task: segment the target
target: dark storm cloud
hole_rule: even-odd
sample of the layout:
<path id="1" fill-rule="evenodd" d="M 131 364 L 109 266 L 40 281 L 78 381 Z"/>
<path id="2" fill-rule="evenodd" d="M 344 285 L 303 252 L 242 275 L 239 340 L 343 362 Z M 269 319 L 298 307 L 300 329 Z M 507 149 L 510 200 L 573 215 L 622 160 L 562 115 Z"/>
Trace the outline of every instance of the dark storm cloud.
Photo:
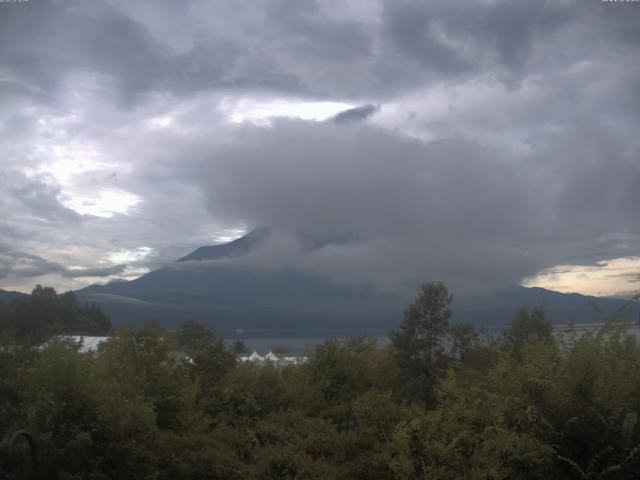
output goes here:
<path id="1" fill-rule="evenodd" d="M 379 108 L 377 105 L 368 104 L 343 111 L 339 113 L 333 117 L 333 121 L 338 124 L 342 124 L 355 122 L 363 120 L 369 117 L 375 113 Z"/>
<path id="2" fill-rule="evenodd" d="M 14 277 L 15 278 L 32 278 L 52 274 L 58 274 L 68 278 L 91 277 L 104 277 L 121 274 L 125 269 L 126 265 L 117 265 L 106 267 L 78 268 L 69 269 L 59 263 L 50 261 L 38 256 L 18 251 L 10 250 L 5 247 L 0 249 L 0 278 Z"/>
<path id="3" fill-rule="evenodd" d="M 55 239 L 58 231 L 64 231 L 71 232 L 80 226 L 82 216 L 61 204 L 57 197 L 60 192 L 59 188 L 46 183 L 41 178 L 35 177 L 31 178 L 16 170 L 0 168 L 0 210 L 2 214 L 0 218 L 0 242 L 21 250 L 34 241 L 51 241 Z"/>
<path id="4" fill-rule="evenodd" d="M 387 53 L 386 64 L 407 72 L 421 73 L 423 79 L 439 81 L 444 79 L 462 81 L 479 74 L 494 76 L 513 88 L 530 75 L 539 75 L 583 61 L 593 61 L 594 54 L 601 53 L 618 56 L 640 40 L 637 25 L 640 18 L 639 9 L 609 5 L 600 1 L 547 1 L 528 2 L 506 1 L 476 2 L 427 2 L 416 0 L 401 0 L 384 3 L 381 34 Z"/>
<path id="5" fill-rule="evenodd" d="M 57 197 L 61 190 L 36 178 L 30 178 L 19 172 L 5 170 L 0 178 L 0 199 L 3 209 L 12 214 L 30 218 L 42 222 L 58 222 L 71 223 L 80 221 L 81 216 L 74 211 L 62 205 Z"/>
<path id="6" fill-rule="evenodd" d="M 204 89 L 221 88 L 263 88 L 277 90 L 303 90 L 298 79 L 270 59 L 276 52 L 266 52 L 243 44 L 236 39 L 217 36 L 215 28 L 193 34 L 197 37 L 186 50 L 175 50 L 171 38 L 155 38 L 147 26 L 129 15 L 125 8 L 117 8 L 107 2 L 50 1 L 30 1 L 28 5 L 0 5 L 0 57 L 7 75 L 1 80 L 5 91 L 10 90 L 16 95 L 25 95 L 60 108 L 61 96 L 69 87 L 68 81 L 96 82 L 101 90 L 109 91 L 123 108 L 147 99 L 146 95 L 156 92 L 186 93 Z M 190 9 L 181 7 L 175 14 L 184 17 Z M 211 10 L 208 14 L 215 20 L 216 11 Z"/>
<path id="7" fill-rule="evenodd" d="M 299 242 L 298 249 L 288 246 L 282 250 L 296 259 L 287 263 L 342 279 L 378 284 L 410 282 L 442 278 L 461 291 L 513 282 L 538 270 L 570 260 L 590 264 L 607 255 L 628 255 L 639 250 L 640 227 L 635 205 L 640 204 L 638 150 L 623 152 L 612 137 L 605 140 L 591 132 L 592 142 L 576 144 L 571 136 L 549 139 L 549 152 L 518 155 L 461 138 L 426 142 L 406 139 L 376 128 L 362 126 L 354 133 L 329 124 L 311 125 L 300 122 L 281 122 L 269 130 L 245 127 L 238 135 L 242 140 L 219 152 L 205 187 L 213 216 L 241 219 L 249 225 L 265 224 Z M 303 249 L 304 238 L 326 239 L 352 237 L 352 241 L 336 243 L 327 240 L 321 249 L 310 251 Z M 606 156 L 606 166 L 596 160 Z M 590 132 L 576 132 L 581 138 Z"/>
<path id="8" fill-rule="evenodd" d="M 510 81 L 523 78 L 534 69 L 553 69 L 558 62 L 577 61 L 592 53 L 583 45 L 587 39 L 617 43 L 637 42 L 637 12 L 606 7 L 595 1 L 483 2 L 465 3 L 412 1 L 382 2 L 380 17 L 362 7 L 340 16 L 341 2 L 298 2 L 287 0 L 267 0 L 247 6 L 231 2 L 197 2 L 186 4 L 112 2 L 40 1 L 14 5 L 0 4 L 0 57 L 3 61 L 3 90 L 43 100 L 57 98 L 71 76 L 85 75 L 114 90 L 121 105 L 144 100 L 149 93 L 167 91 L 179 95 L 206 89 L 256 89 L 297 95 L 346 99 L 365 96 L 392 95 L 398 91 L 448 79 L 459 81 L 475 74 L 492 72 Z M 571 52 L 558 47 L 560 42 L 570 42 Z M 542 50 L 548 58 L 539 64 Z M 372 2 L 372 12 L 379 7 Z"/>
<path id="9" fill-rule="evenodd" d="M 127 265 L 121 264 L 108 267 L 79 268 L 70 269 L 66 269 L 61 273 L 65 277 L 75 278 L 82 277 L 105 277 L 113 275 L 118 275 L 124 272 Z"/>
<path id="10" fill-rule="evenodd" d="M 265 0 L 254 2 L 33 1 L 0 5 L 0 242 L 29 253 L 22 271 L 76 276 L 59 265 L 99 265 L 114 252 L 128 252 L 147 245 L 154 252 L 139 264 L 152 266 L 182 256 L 201 243 L 211 243 L 217 229 L 269 224 L 276 233 L 269 250 L 249 260 L 266 268 L 288 265 L 352 282 L 373 281 L 389 289 L 428 278 L 446 278 L 459 288 L 515 282 L 543 268 L 570 263 L 592 264 L 612 257 L 640 255 L 638 152 L 640 56 L 640 7 L 594 0 L 446 2 L 407 0 L 376 2 Z M 342 112 L 329 122 L 274 122 L 271 128 L 228 125 L 220 105 L 245 98 L 263 101 L 332 100 L 361 106 Z M 138 195 L 141 203 L 126 213 L 100 218 L 80 215 L 66 206 L 75 194 L 91 200 L 103 189 L 122 190 Z M 77 144 L 97 151 L 96 159 L 108 164 L 97 172 L 76 172 L 65 186 L 41 168 L 57 160 L 70 161 L 64 146 Z M 84 271 L 118 275 L 116 266 Z M 85 150 L 72 159 L 80 162 Z"/>
<path id="11" fill-rule="evenodd" d="M 0 279 L 11 276 L 24 277 L 36 277 L 53 273 L 60 273 L 64 271 L 64 267 L 54 262 L 51 262 L 38 256 L 27 254 L 22 252 L 8 251 L 0 251 Z"/>
<path id="12" fill-rule="evenodd" d="M 103 4 L 71 1 L 35 1 L 20 5 L 3 5 L 0 17 L 0 56 L 3 60 L 3 67 L 10 73 L 5 81 L 10 87 L 28 90 L 32 97 L 47 101 L 55 101 L 66 87 L 65 81 L 69 75 L 106 75 L 108 81 L 116 81 L 121 91 L 133 93 L 147 90 L 164 77 L 163 70 L 171 66 L 168 53 L 153 42 L 146 30 L 138 24 Z"/>
<path id="13" fill-rule="evenodd" d="M 446 2 L 423 2 L 412 0 L 386 3 L 384 17 L 385 32 L 389 39 L 399 50 L 424 61 L 428 65 L 444 73 L 456 73 L 478 68 L 482 62 L 495 61 L 517 70 L 525 64 L 532 50 L 535 35 L 552 33 L 565 26 L 573 19 L 581 14 L 578 2 L 541 1 L 537 2 L 478 2 L 468 3 Z M 478 47 L 484 49 L 484 56 L 472 58 Z"/>

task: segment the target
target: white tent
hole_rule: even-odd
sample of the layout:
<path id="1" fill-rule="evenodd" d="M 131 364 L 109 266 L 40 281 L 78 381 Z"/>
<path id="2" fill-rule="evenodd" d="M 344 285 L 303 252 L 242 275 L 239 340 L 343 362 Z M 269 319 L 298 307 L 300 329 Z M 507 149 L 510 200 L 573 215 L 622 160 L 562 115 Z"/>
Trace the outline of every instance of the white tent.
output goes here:
<path id="1" fill-rule="evenodd" d="M 305 357 L 287 356 L 279 357 L 270 350 L 265 356 L 262 356 L 255 351 L 251 355 L 247 356 L 242 356 L 238 357 L 241 362 L 245 362 L 258 363 L 262 364 L 265 362 L 270 362 L 279 366 L 292 365 L 297 365 L 306 362 L 309 358 Z"/>
<path id="2" fill-rule="evenodd" d="M 248 358 L 249 361 L 253 362 L 264 361 L 265 359 L 265 358 L 261 356 L 255 351 L 253 351 L 253 352 Z"/>
<path id="3" fill-rule="evenodd" d="M 80 337 L 81 345 L 80 351 L 83 353 L 91 353 L 100 351 L 101 346 L 109 341 L 110 337 L 100 336 L 84 336 Z M 75 339 L 78 337 L 74 337 L 74 341 Z"/>
<path id="4" fill-rule="evenodd" d="M 100 351 L 102 345 L 107 343 L 112 337 L 100 336 L 91 336 L 69 335 L 60 335 L 56 337 L 59 340 L 70 342 L 77 345 L 80 353 L 96 353 Z"/>
<path id="5" fill-rule="evenodd" d="M 277 362 L 279 360 L 277 356 L 271 351 L 270 350 L 266 356 L 265 355 L 265 360 L 273 362 Z"/>

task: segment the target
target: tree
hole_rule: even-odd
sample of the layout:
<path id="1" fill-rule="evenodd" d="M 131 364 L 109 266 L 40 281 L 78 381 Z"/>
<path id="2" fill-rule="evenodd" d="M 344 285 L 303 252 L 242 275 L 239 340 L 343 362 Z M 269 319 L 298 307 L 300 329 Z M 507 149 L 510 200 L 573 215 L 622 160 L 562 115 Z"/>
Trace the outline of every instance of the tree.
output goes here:
<path id="1" fill-rule="evenodd" d="M 245 354 L 249 352 L 249 348 L 243 340 L 237 340 L 233 342 L 231 349 L 232 353 L 236 354 L 237 355 Z"/>
<path id="2" fill-rule="evenodd" d="M 447 331 L 449 319 L 452 313 L 450 307 L 453 297 L 448 291 L 447 287 L 441 282 L 427 282 L 422 285 L 421 290 L 414 302 L 405 310 L 404 319 L 398 328 L 392 332 L 390 336 L 401 364 L 414 373 L 426 373 L 430 371 L 434 355 L 442 350 L 442 342 Z"/>
<path id="3" fill-rule="evenodd" d="M 191 320 L 185 320 L 182 324 L 178 331 L 178 342 L 180 347 L 187 350 L 194 349 L 214 341 L 215 337 L 214 332 L 205 325 L 199 322 Z"/>
<path id="4" fill-rule="evenodd" d="M 525 308 L 521 308 L 514 317 L 509 328 L 505 333 L 505 340 L 506 346 L 510 353 L 516 358 L 520 358 L 525 344 L 530 343 L 541 342 L 549 344 L 553 343 L 552 325 L 546 317 L 544 310 L 541 308 L 535 308 L 531 311 Z"/>
<path id="5" fill-rule="evenodd" d="M 30 296 L 12 301 L 10 305 L 0 309 L 0 331 L 13 336 L 18 340 L 33 344 L 40 344 L 51 336 L 59 334 L 84 335 L 107 335 L 111 330 L 111 321 L 98 306 L 91 304 L 80 307 L 75 294 L 71 291 L 58 295 L 53 288 L 37 285 Z"/>
<path id="6" fill-rule="evenodd" d="M 479 335 L 472 325 L 468 324 L 459 324 L 452 326 L 450 329 L 451 343 L 451 355 L 456 358 L 467 364 L 470 356 L 474 349 L 478 347 L 479 341 Z"/>
<path id="7" fill-rule="evenodd" d="M 76 317 L 74 328 L 79 333 L 85 333 L 89 335 L 108 335 L 112 329 L 110 318 L 106 316 L 98 306 L 94 304 L 90 304 L 82 309 Z"/>

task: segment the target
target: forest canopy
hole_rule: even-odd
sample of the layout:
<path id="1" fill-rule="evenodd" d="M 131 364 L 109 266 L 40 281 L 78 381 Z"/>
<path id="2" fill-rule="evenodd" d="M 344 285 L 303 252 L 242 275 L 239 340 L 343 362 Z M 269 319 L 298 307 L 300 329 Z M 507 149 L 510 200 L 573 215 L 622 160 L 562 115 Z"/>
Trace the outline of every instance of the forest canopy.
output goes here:
<path id="1" fill-rule="evenodd" d="M 7 305 L 0 301 L 0 334 L 6 335 L 22 340 L 34 342 L 43 341 L 56 334 L 83 335 L 106 335 L 112 330 L 111 321 L 101 310 L 98 306 L 91 304 L 81 305 L 72 290 L 60 295 L 51 287 L 37 285 L 29 296 L 11 301 Z"/>
<path id="2" fill-rule="evenodd" d="M 316 346 L 305 364 L 280 368 L 273 364 L 257 365 L 237 362 L 233 348 L 206 326 L 187 321 L 178 332 L 166 332 L 157 324 L 118 330 L 100 354 L 83 354 L 63 341 L 52 341 L 39 350 L 5 337 L 0 349 L 0 474 L 10 467 L 5 446 L 11 433 L 24 427 L 36 438 L 40 455 L 39 478 L 82 479 L 499 479 L 565 479 L 586 478 L 636 479 L 640 466 L 640 346 L 618 316 L 598 331 L 554 333 L 542 310 L 521 310 L 504 333 L 490 338 L 468 325 L 449 325 L 451 297 L 443 283 L 425 284 L 384 348 L 370 338 L 330 339 Z M 88 307 L 75 307 L 76 314 L 67 317 L 69 297 L 54 297 L 51 291 L 40 287 L 23 306 L 3 306 L 3 326 L 17 311 L 37 332 L 23 337 L 37 339 L 53 325 L 85 329 Z M 28 316 L 44 314 L 47 324 Z"/>

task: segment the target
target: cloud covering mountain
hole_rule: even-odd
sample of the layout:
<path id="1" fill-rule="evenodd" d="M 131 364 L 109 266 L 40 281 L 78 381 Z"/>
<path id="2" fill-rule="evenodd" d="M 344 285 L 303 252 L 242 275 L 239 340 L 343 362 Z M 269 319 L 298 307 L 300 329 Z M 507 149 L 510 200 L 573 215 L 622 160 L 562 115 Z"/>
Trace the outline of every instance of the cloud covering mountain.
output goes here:
<path id="1" fill-rule="evenodd" d="M 239 2 L 32 1 L 0 4 L 0 209 L 0 288 L 29 290 L 35 281 L 73 289 L 102 278 L 133 278 L 202 246 L 232 238 L 256 226 L 268 225 L 275 235 L 248 259 L 256 269 L 294 269 L 352 285 L 367 284 L 386 291 L 407 291 L 420 280 L 443 279 L 456 291 L 466 292 L 514 283 L 559 266 L 599 268 L 621 276 L 615 285 L 627 288 L 640 270 L 640 174 L 639 33 L 640 9 L 634 4 L 588 1 L 520 2 L 316 1 L 264 0 L 250 5 Z M 610 259 L 627 259 L 625 270 L 612 269 Z"/>
<path id="2" fill-rule="evenodd" d="M 283 260 L 292 258 L 289 243 L 286 256 L 274 256 L 274 246 L 283 247 L 286 243 L 282 237 L 262 227 L 239 239 L 222 245 L 201 247 L 183 258 L 128 282 L 113 282 L 106 285 L 93 285 L 76 292 L 81 302 L 96 303 L 108 313 L 115 325 L 139 324 L 148 319 L 160 320 L 169 326 L 176 326 L 184 319 L 199 320 L 226 336 L 246 335 L 250 337 L 328 335 L 385 335 L 396 325 L 413 296 L 413 291 L 393 294 L 367 286 L 331 281 L 325 273 L 302 268 L 300 259 L 288 266 Z M 571 320 L 582 323 L 601 322 L 620 311 L 629 319 L 636 320 L 638 313 L 638 306 L 618 299 L 598 299 L 577 294 L 565 294 L 542 289 L 513 285 L 472 296 L 454 296 L 452 323 L 464 322 L 500 331 L 510 322 L 520 307 L 543 308 L 552 323 L 565 323 Z M 310 255 L 327 247 L 317 243 L 307 242 L 297 247 L 299 257 Z M 597 310 L 589 304 L 595 301 Z"/>

